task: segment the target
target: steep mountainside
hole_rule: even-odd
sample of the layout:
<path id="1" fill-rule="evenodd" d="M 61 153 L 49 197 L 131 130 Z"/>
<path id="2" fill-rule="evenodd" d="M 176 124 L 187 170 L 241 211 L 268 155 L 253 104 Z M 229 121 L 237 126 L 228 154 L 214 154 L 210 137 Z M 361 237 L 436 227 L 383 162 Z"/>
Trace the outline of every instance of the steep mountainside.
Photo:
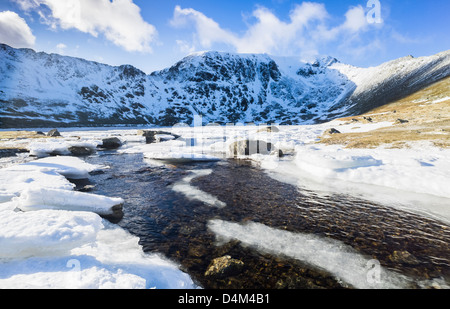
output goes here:
<path id="1" fill-rule="evenodd" d="M 333 107 L 332 110 L 339 110 L 341 115 L 346 116 L 362 114 L 381 106 L 399 100 L 441 80 L 446 77 L 450 76 L 450 51 L 446 51 L 433 56 L 417 58 L 410 56 L 391 61 L 376 67 L 364 69 L 357 69 L 347 65 L 339 64 L 337 69 L 353 81 L 357 86 L 351 97 L 347 100 Z"/>
<path id="2" fill-rule="evenodd" d="M 415 59 L 411 57 L 399 59 L 374 68 L 358 68 L 343 64 L 330 57 L 322 58 L 312 63 L 304 63 L 292 58 L 278 58 L 262 55 L 209 52 L 193 54 L 183 59 L 170 68 L 147 75 L 138 69 L 128 65 L 116 67 L 71 57 L 35 52 L 29 49 L 15 49 L 0 43 L 0 127 L 75 126 L 126 125 L 148 124 L 168 126 L 181 122 L 191 124 L 195 115 L 202 115 L 205 122 L 229 123 L 244 122 L 294 124 L 309 124 L 328 120 L 342 116 L 357 114 L 405 96 L 450 75 L 450 51 L 433 56 Z"/>
<path id="3" fill-rule="evenodd" d="M 413 143 L 417 142 L 431 144 L 440 148 L 450 148 L 450 77 L 447 77 L 413 94 L 394 102 L 381 106 L 361 115 L 342 118 L 338 119 L 342 125 L 350 125 L 352 128 L 348 131 L 341 134 L 324 134 L 321 139 L 322 143 L 344 145 L 348 148 L 376 148 L 382 146 L 385 148 L 410 148 Z M 358 132 L 358 128 L 369 122 L 376 127 L 380 123 L 380 128 L 370 131 Z M 383 126 L 383 123 L 392 123 L 395 125 Z M 341 130 L 340 126 L 336 126 L 336 129 Z"/>

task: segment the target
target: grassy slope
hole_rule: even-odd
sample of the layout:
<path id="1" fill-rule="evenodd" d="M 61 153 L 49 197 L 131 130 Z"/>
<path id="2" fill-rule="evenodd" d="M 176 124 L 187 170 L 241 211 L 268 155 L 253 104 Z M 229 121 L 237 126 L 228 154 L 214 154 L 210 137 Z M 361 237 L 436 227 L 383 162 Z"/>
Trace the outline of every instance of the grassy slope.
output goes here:
<path id="1" fill-rule="evenodd" d="M 381 122 L 385 121 L 396 122 L 393 126 L 379 129 L 364 133 L 351 133 L 328 135 L 321 136 L 321 142 L 328 144 L 339 144 L 344 145 L 348 148 L 375 148 L 381 146 L 385 146 L 389 148 L 401 148 L 410 146 L 411 142 L 424 141 L 428 141 L 441 148 L 450 148 L 450 76 L 440 81 L 403 99 L 383 106 L 375 109 L 363 115 L 339 119 L 346 122 L 354 124 L 356 129 L 360 124 L 370 122 L 366 119 L 370 118 L 372 122 Z M 399 123 L 398 119 L 409 121 L 407 123 Z"/>

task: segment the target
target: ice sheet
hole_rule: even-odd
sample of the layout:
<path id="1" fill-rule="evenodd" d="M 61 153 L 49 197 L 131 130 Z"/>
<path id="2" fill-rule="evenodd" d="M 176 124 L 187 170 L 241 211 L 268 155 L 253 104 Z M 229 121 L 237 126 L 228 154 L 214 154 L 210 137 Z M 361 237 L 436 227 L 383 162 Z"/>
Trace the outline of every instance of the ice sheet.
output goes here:
<path id="1" fill-rule="evenodd" d="M 209 222 L 209 229 L 216 234 L 219 244 L 233 240 L 238 240 L 244 244 L 264 253 L 287 256 L 302 261 L 319 269 L 325 270 L 346 284 L 356 288 L 365 289 L 377 288 L 378 289 L 392 289 L 406 287 L 410 280 L 405 277 L 389 271 L 380 267 L 375 270 L 380 272 L 375 275 L 372 269 L 373 265 L 378 266 L 375 260 L 360 254 L 352 248 L 340 242 L 310 234 L 297 233 L 271 228 L 260 223 L 248 222 L 244 224 L 234 223 L 221 220 L 213 220 Z"/>

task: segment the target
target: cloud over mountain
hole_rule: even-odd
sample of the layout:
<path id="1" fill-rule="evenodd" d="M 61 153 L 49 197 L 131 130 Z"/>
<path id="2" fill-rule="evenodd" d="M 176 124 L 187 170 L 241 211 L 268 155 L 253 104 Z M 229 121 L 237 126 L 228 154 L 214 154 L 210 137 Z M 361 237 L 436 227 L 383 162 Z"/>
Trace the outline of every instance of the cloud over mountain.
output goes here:
<path id="1" fill-rule="evenodd" d="M 259 6 L 251 13 L 255 22 L 249 23 L 245 33 L 236 33 L 223 28 L 217 21 L 192 8 L 175 7 L 171 25 L 175 27 L 185 27 L 192 26 L 194 30 L 194 41 L 190 44 L 185 41 L 182 46 L 194 46 L 198 49 L 211 49 L 216 44 L 225 44 L 231 46 L 237 53 L 265 53 L 289 56 L 293 55 L 314 56 L 318 54 L 319 46 L 342 39 L 350 43 L 360 34 L 370 29 L 372 25 L 368 23 L 365 10 L 362 6 L 350 7 L 346 13 L 343 23 L 336 25 L 330 25 L 331 16 L 323 3 L 304 2 L 298 4 L 291 10 L 287 21 L 282 20 L 266 7 Z"/>
<path id="2" fill-rule="evenodd" d="M 34 11 L 39 15 L 42 22 L 48 25 L 53 29 L 60 29 L 64 30 L 75 29 L 96 37 L 100 35 L 104 35 L 106 39 L 128 51 L 149 52 L 152 50 L 151 45 L 155 40 L 157 36 L 157 31 L 155 27 L 144 20 L 141 15 L 140 8 L 130 0 L 117 0 L 113 1 L 105 0 L 67 0 L 63 1 L 57 0 L 14 0 L 19 4 L 21 8 L 27 12 Z"/>
<path id="3" fill-rule="evenodd" d="M 28 25 L 24 19 L 20 17 L 17 13 L 9 11 L 0 12 L 0 42 L 2 42 L 18 48 L 31 47 L 35 44 L 36 39 Z"/>

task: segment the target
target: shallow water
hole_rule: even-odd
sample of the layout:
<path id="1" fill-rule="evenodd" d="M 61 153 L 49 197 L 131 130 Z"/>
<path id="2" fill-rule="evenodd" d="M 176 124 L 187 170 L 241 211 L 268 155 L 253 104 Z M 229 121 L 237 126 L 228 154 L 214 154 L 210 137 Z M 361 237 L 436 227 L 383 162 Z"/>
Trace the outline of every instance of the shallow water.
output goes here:
<path id="1" fill-rule="evenodd" d="M 274 180 L 263 171 L 244 161 L 238 162 L 233 160 L 211 163 L 153 165 L 145 162 L 142 155 L 128 154 L 119 155 L 114 152 L 107 152 L 87 158 L 88 163 L 110 165 L 105 173 L 92 175 L 91 181 L 95 186 L 93 193 L 122 197 L 125 201 L 123 218 L 118 224 L 140 238 L 140 243 L 146 252 L 159 252 L 177 263 L 203 288 L 249 288 L 262 289 L 285 288 L 343 288 L 362 287 L 344 280 L 333 271 L 333 259 L 327 264 L 326 256 L 322 264 L 315 263 L 314 255 L 307 260 L 298 257 L 283 239 L 274 239 L 272 249 L 248 242 L 245 236 L 223 240 L 211 227 L 211 222 L 227 222 L 229 227 L 239 227 L 249 223 L 256 223 L 271 230 L 263 228 L 255 231 L 267 232 L 276 235 L 312 235 L 320 240 L 333 241 L 333 250 L 352 251 L 353 256 L 361 256 L 364 261 L 377 260 L 381 267 L 392 274 L 407 278 L 400 287 L 416 288 L 434 286 L 445 286 L 450 284 L 450 227 L 439 221 L 387 207 L 345 195 L 315 196 L 314 192 L 301 192 L 297 187 Z M 244 262 L 244 268 L 238 273 L 225 277 L 209 277 L 204 275 L 212 260 L 227 255 Z M 227 206 L 217 207 L 174 190 L 174 186 L 187 179 L 192 180 L 188 184 L 216 198 Z M 191 175 L 193 170 L 209 170 L 196 178 Z M 313 245 L 324 243 L 311 241 L 305 243 Z M 268 238 L 262 235 L 261 243 Z"/>

